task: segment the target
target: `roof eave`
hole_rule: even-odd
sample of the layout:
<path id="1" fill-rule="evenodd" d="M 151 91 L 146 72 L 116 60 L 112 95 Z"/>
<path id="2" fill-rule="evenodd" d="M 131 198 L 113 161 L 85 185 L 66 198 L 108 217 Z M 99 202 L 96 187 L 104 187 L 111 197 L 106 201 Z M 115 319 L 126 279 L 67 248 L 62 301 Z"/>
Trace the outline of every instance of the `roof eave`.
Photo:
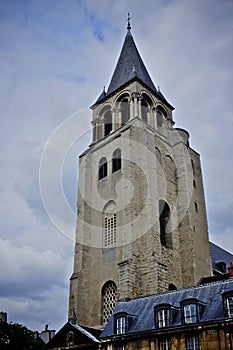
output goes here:
<path id="1" fill-rule="evenodd" d="M 104 102 L 121 90 L 123 89 L 130 84 L 135 81 L 137 81 L 146 88 L 153 94 L 169 107 L 172 110 L 176 109 L 163 97 L 155 90 L 154 90 L 146 84 L 139 78 L 136 76 L 132 79 L 131 79 L 124 84 L 120 86 L 115 90 L 110 93 L 105 95 L 102 99 L 99 99 L 89 108 L 93 109 L 97 105 Z"/>

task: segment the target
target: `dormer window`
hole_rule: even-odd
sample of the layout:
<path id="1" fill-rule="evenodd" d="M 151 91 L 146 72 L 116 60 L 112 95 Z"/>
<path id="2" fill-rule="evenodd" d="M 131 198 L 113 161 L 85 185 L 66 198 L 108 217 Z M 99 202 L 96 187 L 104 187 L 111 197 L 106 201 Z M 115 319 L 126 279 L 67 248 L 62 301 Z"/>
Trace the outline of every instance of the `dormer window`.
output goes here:
<path id="1" fill-rule="evenodd" d="M 188 305 L 184 305 L 183 309 L 184 315 L 184 323 L 188 324 L 192 323 L 196 323 L 197 321 L 197 308 L 196 304 L 186 304 Z"/>
<path id="2" fill-rule="evenodd" d="M 159 328 L 166 327 L 169 325 L 169 309 L 167 308 L 165 308 L 158 311 L 158 326 Z"/>
<path id="3" fill-rule="evenodd" d="M 154 312 L 155 314 L 155 324 L 157 328 L 162 328 L 170 326 L 173 323 L 177 313 L 178 309 L 174 307 L 169 304 L 159 304 L 161 305 L 156 305 L 155 308 Z"/>
<path id="4" fill-rule="evenodd" d="M 116 333 L 119 334 L 125 334 L 126 332 L 126 317 L 124 316 L 120 316 L 122 317 L 118 317 L 116 320 Z"/>
<path id="5" fill-rule="evenodd" d="M 227 299 L 227 309 L 228 315 L 229 317 L 233 317 L 233 296 L 229 296 Z"/>
<path id="6" fill-rule="evenodd" d="M 128 314 L 124 312 L 120 312 L 122 313 L 115 314 L 114 317 L 115 321 L 114 322 L 114 326 L 115 330 L 114 333 L 118 335 L 127 333 L 135 320 L 136 320 L 136 316 Z"/>
<path id="7" fill-rule="evenodd" d="M 181 302 L 182 310 L 182 315 L 183 323 L 188 324 L 199 322 L 200 319 L 203 313 L 205 306 L 205 304 L 200 301 L 196 299 L 186 299 L 188 300 L 184 300 Z"/>
<path id="8" fill-rule="evenodd" d="M 233 291 L 229 291 L 223 294 L 223 299 L 224 313 L 226 317 L 232 317 L 233 319 Z"/>

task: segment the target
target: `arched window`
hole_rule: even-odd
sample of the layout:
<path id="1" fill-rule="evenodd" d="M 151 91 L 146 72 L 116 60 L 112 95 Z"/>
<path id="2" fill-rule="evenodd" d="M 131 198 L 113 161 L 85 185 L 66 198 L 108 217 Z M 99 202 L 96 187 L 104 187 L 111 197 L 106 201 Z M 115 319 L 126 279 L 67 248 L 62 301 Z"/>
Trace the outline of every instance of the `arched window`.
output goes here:
<path id="1" fill-rule="evenodd" d="M 103 324 L 106 324 L 111 316 L 116 305 L 117 301 L 117 290 L 116 285 L 113 281 L 110 281 L 106 282 L 102 289 L 102 320 Z"/>
<path id="2" fill-rule="evenodd" d="M 155 152 L 157 161 L 161 164 L 162 164 L 162 156 L 160 151 L 156 146 L 155 148 Z"/>
<path id="3" fill-rule="evenodd" d="M 172 247 L 171 232 L 169 232 L 168 223 L 169 223 L 170 215 L 170 209 L 168 205 L 165 201 L 161 200 L 159 202 L 159 214 L 160 234 L 160 241 L 163 246 L 169 247 L 171 248 Z"/>
<path id="4" fill-rule="evenodd" d="M 177 181 L 177 173 L 176 166 L 172 158 L 168 155 L 167 154 L 165 158 L 166 170 L 166 176 L 167 180 L 172 182 L 172 183 L 176 185 Z"/>
<path id="5" fill-rule="evenodd" d="M 168 289 L 170 291 L 177 290 L 177 288 L 174 284 L 170 283 L 172 284 L 169 284 Z"/>
<path id="6" fill-rule="evenodd" d="M 70 346 L 74 346 L 75 345 L 74 342 L 74 334 L 71 330 L 67 335 L 67 346 L 69 347 Z"/>
<path id="7" fill-rule="evenodd" d="M 151 99 L 147 94 L 143 93 L 142 95 L 141 104 L 141 117 L 144 121 L 148 123 L 148 111 L 149 113 L 153 105 L 153 103 Z"/>
<path id="8" fill-rule="evenodd" d="M 163 107 L 159 105 L 158 107 L 157 105 L 156 112 L 157 125 L 159 128 L 163 126 L 163 122 L 164 118 L 167 118 L 167 113 Z"/>
<path id="9" fill-rule="evenodd" d="M 102 157 L 99 162 L 98 176 L 99 180 L 107 176 L 107 161 L 106 157 Z"/>
<path id="10" fill-rule="evenodd" d="M 112 161 L 112 173 L 113 173 L 121 169 L 121 151 L 119 148 L 117 149 L 113 152 Z"/>
<path id="11" fill-rule="evenodd" d="M 117 100 L 116 103 L 117 109 L 118 107 L 120 112 L 121 118 L 122 119 L 118 121 L 119 123 L 118 127 L 125 125 L 130 118 L 130 97 L 128 93 L 123 93 L 125 94 L 120 95 Z"/>
<path id="12" fill-rule="evenodd" d="M 114 202 L 111 202 L 106 208 L 104 212 L 104 247 L 110 247 L 115 245 L 116 243 L 116 206 Z"/>
<path id="13" fill-rule="evenodd" d="M 104 114 L 104 126 L 105 136 L 107 136 L 112 130 L 112 114 L 110 110 L 107 110 Z"/>
<path id="14" fill-rule="evenodd" d="M 127 122 L 130 118 L 130 106 L 128 98 L 124 98 L 121 102 L 120 106 L 121 106 L 122 125 L 126 124 Z"/>
<path id="15" fill-rule="evenodd" d="M 147 119 L 148 105 L 145 99 L 143 98 L 141 101 L 141 115 L 142 119 L 146 122 L 148 122 Z"/>

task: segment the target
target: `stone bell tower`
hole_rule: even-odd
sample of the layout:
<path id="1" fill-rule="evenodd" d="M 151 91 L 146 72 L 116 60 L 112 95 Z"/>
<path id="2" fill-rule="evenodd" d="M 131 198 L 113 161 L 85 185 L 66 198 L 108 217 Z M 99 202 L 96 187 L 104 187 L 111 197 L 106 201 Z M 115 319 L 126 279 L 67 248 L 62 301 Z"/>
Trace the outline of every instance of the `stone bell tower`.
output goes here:
<path id="1" fill-rule="evenodd" d="M 119 58 L 107 91 L 103 91 L 92 108 L 93 114 L 93 143 L 79 158 L 79 176 L 78 205 L 74 267 L 70 282 L 70 295 L 69 318 L 76 316 L 77 323 L 84 326 L 101 327 L 108 321 L 118 299 L 140 296 L 197 284 L 201 278 L 212 274 L 210 258 L 207 223 L 200 160 L 199 154 L 189 146 L 189 133 L 182 129 L 175 128 L 172 113 L 174 109 L 161 92 L 153 83 L 143 62 L 135 44 L 128 21 L 127 32 Z"/>

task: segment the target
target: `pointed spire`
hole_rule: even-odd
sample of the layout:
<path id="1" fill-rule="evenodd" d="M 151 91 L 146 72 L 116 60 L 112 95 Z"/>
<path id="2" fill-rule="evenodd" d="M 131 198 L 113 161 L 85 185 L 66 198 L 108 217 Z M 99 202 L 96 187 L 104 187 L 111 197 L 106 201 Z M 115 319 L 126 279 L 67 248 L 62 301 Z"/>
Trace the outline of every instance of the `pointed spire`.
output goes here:
<path id="1" fill-rule="evenodd" d="M 128 27 L 127 25 L 128 32 L 125 39 L 117 64 L 107 91 L 107 95 L 115 91 L 127 83 L 133 79 L 131 78 L 137 78 L 143 83 L 156 93 L 158 93 L 150 77 L 138 51 L 136 46 L 132 35 L 130 31 L 130 16 L 128 19 Z M 132 76 L 132 72 L 134 73 Z"/>
<path id="2" fill-rule="evenodd" d="M 168 103 L 165 98 L 160 91 L 157 90 L 144 64 L 136 46 L 133 37 L 131 33 L 130 15 L 128 12 L 127 25 L 127 32 L 119 58 L 113 74 L 108 88 L 106 92 L 104 90 L 97 100 L 95 104 L 101 102 L 105 98 L 114 93 L 121 88 L 122 88 L 132 81 L 137 80 L 139 81 L 148 88 L 156 95 L 164 100 Z"/>

